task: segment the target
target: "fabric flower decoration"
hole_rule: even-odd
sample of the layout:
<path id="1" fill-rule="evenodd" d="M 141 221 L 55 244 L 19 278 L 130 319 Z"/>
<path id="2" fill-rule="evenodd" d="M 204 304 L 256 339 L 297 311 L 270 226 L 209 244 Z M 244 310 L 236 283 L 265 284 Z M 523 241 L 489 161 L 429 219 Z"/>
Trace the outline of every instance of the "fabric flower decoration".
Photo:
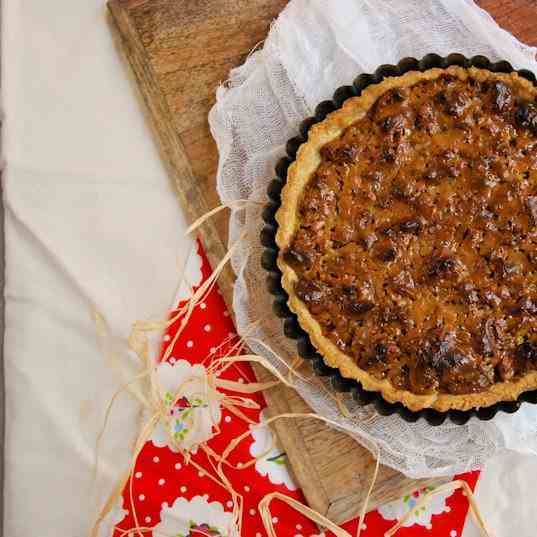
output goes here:
<path id="1" fill-rule="evenodd" d="M 156 374 L 161 397 L 166 407 L 166 412 L 153 432 L 151 437 L 152 443 L 158 447 L 169 446 L 173 451 L 183 450 L 195 452 L 197 447 L 202 443 L 208 441 L 214 435 L 214 428 L 220 422 L 221 416 L 220 403 L 224 396 L 210 384 L 205 367 L 200 364 L 193 364 L 181 359 L 173 363 L 163 362 L 158 366 Z"/>
<path id="2" fill-rule="evenodd" d="M 178 498 L 171 507 L 164 507 L 161 511 L 160 517 L 161 521 L 153 530 L 154 537 L 192 537 L 196 534 L 202 534 L 208 537 L 239 537 L 234 526 L 232 513 L 225 511 L 219 502 L 213 502 L 209 503 L 205 496 L 195 496 L 189 501 L 185 498 Z"/>
<path id="3" fill-rule="evenodd" d="M 283 484 L 290 490 L 297 490 L 297 486 L 294 481 L 292 476 L 289 471 L 288 466 L 287 457 L 285 453 L 275 442 L 271 431 L 267 425 L 252 427 L 251 434 L 254 440 L 250 447 L 250 454 L 256 459 L 255 468 L 259 474 L 268 478 L 272 484 L 278 485 Z"/>
<path id="4" fill-rule="evenodd" d="M 404 527 L 408 527 L 414 525 L 422 526 L 428 529 L 432 528 L 432 516 L 437 515 L 450 510 L 445 501 L 454 493 L 453 489 L 448 491 L 434 495 L 430 499 L 429 503 L 416 512 L 405 522 Z M 433 489 L 428 487 L 404 496 L 402 499 L 383 505 L 377 509 L 384 519 L 389 520 L 399 520 L 410 511 L 425 494 Z"/>

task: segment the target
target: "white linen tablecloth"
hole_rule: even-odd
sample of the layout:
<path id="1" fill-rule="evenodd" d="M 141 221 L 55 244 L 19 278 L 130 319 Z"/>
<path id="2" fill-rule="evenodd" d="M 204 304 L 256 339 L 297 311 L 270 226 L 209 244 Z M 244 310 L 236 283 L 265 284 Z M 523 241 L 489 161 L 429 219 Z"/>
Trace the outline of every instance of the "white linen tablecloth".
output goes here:
<path id="1" fill-rule="evenodd" d="M 5 359 L 7 395 L 5 512 L 4 536 L 9 537 L 85 537 L 97 507 L 129 460 L 128 441 L 137 429 L 138 409 L 124 396 L 117 405 L 108 431 L 102 457 L 103 475 L 96 490 L 93 481 L 96 436 L 101 427 L 106 406 L 117 387 L 97 343 L 93 312 L 99 310 L 116 333 L 125 335 L 132 320 L 160 316 L 171 303 L 178 277 L 179 253 L 189 252 L 190 242 L 184 238 L 185 225 L 136 98 L 126 68 L 113 44 L 103 0 L 5 0 L 3 4 L 2 70 L 2 103 L 5 119 L 3 137 L 6 245 L 6 314 Z M 479 502 L 497 535 L 510 535 L 515 526 L 518 537 L 533 536 L 532 512 L 536 504 L 532 488 L 537 479 L 537 459 L 533 456 L 511 455 L 491 461 L 478 486 Z"/>
<path id="2" fill-rule="evenodd" d="M 5 363 L 7 395 L 5 516 L 4 535 L 11 537 L 85 537 L 97 508 L 131 458 L 127 449 L 137 428 L 137 408 L 126 395 L 118 401 L 105 437 L 97 489 L 93 481 L 96 436 L 102 425 L 105 408 L 117 387 L 98 344 L 93 316 L 94 309 L 102 313 L 115 333 L 126 335 L 132 320 L 161 317 L 170 305 L 178 279 L 179 252 L 189 252 L 189 242 L 184 237 L 185 225 L 124 64 L 113 43 L 103 0 L 5 0 L 3 7 L 3 46 L 2 101 L 5 119 L 3 136 L 6 246 L 6 314 Z"/>

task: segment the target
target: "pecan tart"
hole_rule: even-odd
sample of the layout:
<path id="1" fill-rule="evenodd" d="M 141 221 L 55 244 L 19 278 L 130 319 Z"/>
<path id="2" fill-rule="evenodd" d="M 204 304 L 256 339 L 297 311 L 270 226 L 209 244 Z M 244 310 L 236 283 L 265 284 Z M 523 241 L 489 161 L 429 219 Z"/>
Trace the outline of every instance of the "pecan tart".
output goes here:
<path id="1" fill-rule="evenodd" d="M 276 219 L 279 225 L 276 241 L 280 249 L 278 264 L 282 272 L 282 284 L 289 295 L 288 305 L 327 364 L 346 377 L 358 380 L 366 390 L 379 391 L 388 402 L 401 402 L 410 409 L 465 410 L 516 399 L 522 392 L 537 388 L 537 88 L 515 73 L 503 74 L 480 69 L 453 66 L 391 77 L 369 87 L 310 129 L 308 140 L 299 148 L 295 162 L 290 167 Z"/>

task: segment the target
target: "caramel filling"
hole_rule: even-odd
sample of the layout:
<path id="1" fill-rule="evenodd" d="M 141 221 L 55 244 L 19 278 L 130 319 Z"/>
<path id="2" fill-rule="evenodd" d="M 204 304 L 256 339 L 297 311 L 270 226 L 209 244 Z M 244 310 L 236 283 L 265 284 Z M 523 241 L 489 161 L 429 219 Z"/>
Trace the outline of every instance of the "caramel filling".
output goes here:
<path id="1" fill-rule="evenodd" d="M 421 82 L 409 88 L 390 90 L 379 98 L 365 117 L 347 128 L 338 139 L 323 147 L 321 163 L 304 191 L 299 206 L 297 230 L 289 248 L 282 254 L 299 276 L 294 290 L 320 325 L 325 336 L 376 378 L 389 380 L 395 387 L 419 394 L 437 392 L 461 394 L 483 391 L 493 383 L 509 380 L 537 368 L 537 105 L 510 83 L 499 80 L 460 80 L 447 74 L 435 80 Z"/>

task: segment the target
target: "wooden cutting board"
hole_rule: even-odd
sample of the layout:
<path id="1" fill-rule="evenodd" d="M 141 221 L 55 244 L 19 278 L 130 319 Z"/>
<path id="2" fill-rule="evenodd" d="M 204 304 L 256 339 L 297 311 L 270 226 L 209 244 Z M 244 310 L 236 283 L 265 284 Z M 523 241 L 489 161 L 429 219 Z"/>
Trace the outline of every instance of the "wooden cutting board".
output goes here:
<path id="1" fill-rule="evenodd" d="M 271 22 L 286 4 L 287 0 L 110 0 L 108 4 L 118 45 L 131 66 L 147 115 L 187 220 L 192 222 L 220 202 L 214 186 L 218 154 L 207 123 L 207 114 L 213 103 L 216 86 L 226 79 L 230 69 L 242 63 L 250 50 L 265 38 Z M 376 463 L 370 453 L 345 434 L 337 432 L 314 420 L 279 420 L 274 427 L 310 506 L 338 524 L 359 514 Z M 398 498 L 410 490 L 436 482 L 432 480 L 414 481 L 382 465 L 369 504 L 369 509 Z M 505 2 L 488 0 L 480 3 L 486 8 L 499 13 L 522 30 L 522 38 L 528 39 L 533 30 L 528 8 L 535 18 L 535 9 L 529 1 Z M 201 233 L 205 248 L 213 266 L 224 256 L 227 239 L 227 215 L 222 214 L 202 227 Z M 269 414 L 274 415 L 285 412 L 308 412 L 309 408 L 294 391 L 279 387 L 266 392 Z M 223 296 L 230 307 L 233 287 L 233 275 L 228 268 L 219 279 Z M 266 378 L 266 372 L 258 368 L 255 373 L 262 379 Z"/>

